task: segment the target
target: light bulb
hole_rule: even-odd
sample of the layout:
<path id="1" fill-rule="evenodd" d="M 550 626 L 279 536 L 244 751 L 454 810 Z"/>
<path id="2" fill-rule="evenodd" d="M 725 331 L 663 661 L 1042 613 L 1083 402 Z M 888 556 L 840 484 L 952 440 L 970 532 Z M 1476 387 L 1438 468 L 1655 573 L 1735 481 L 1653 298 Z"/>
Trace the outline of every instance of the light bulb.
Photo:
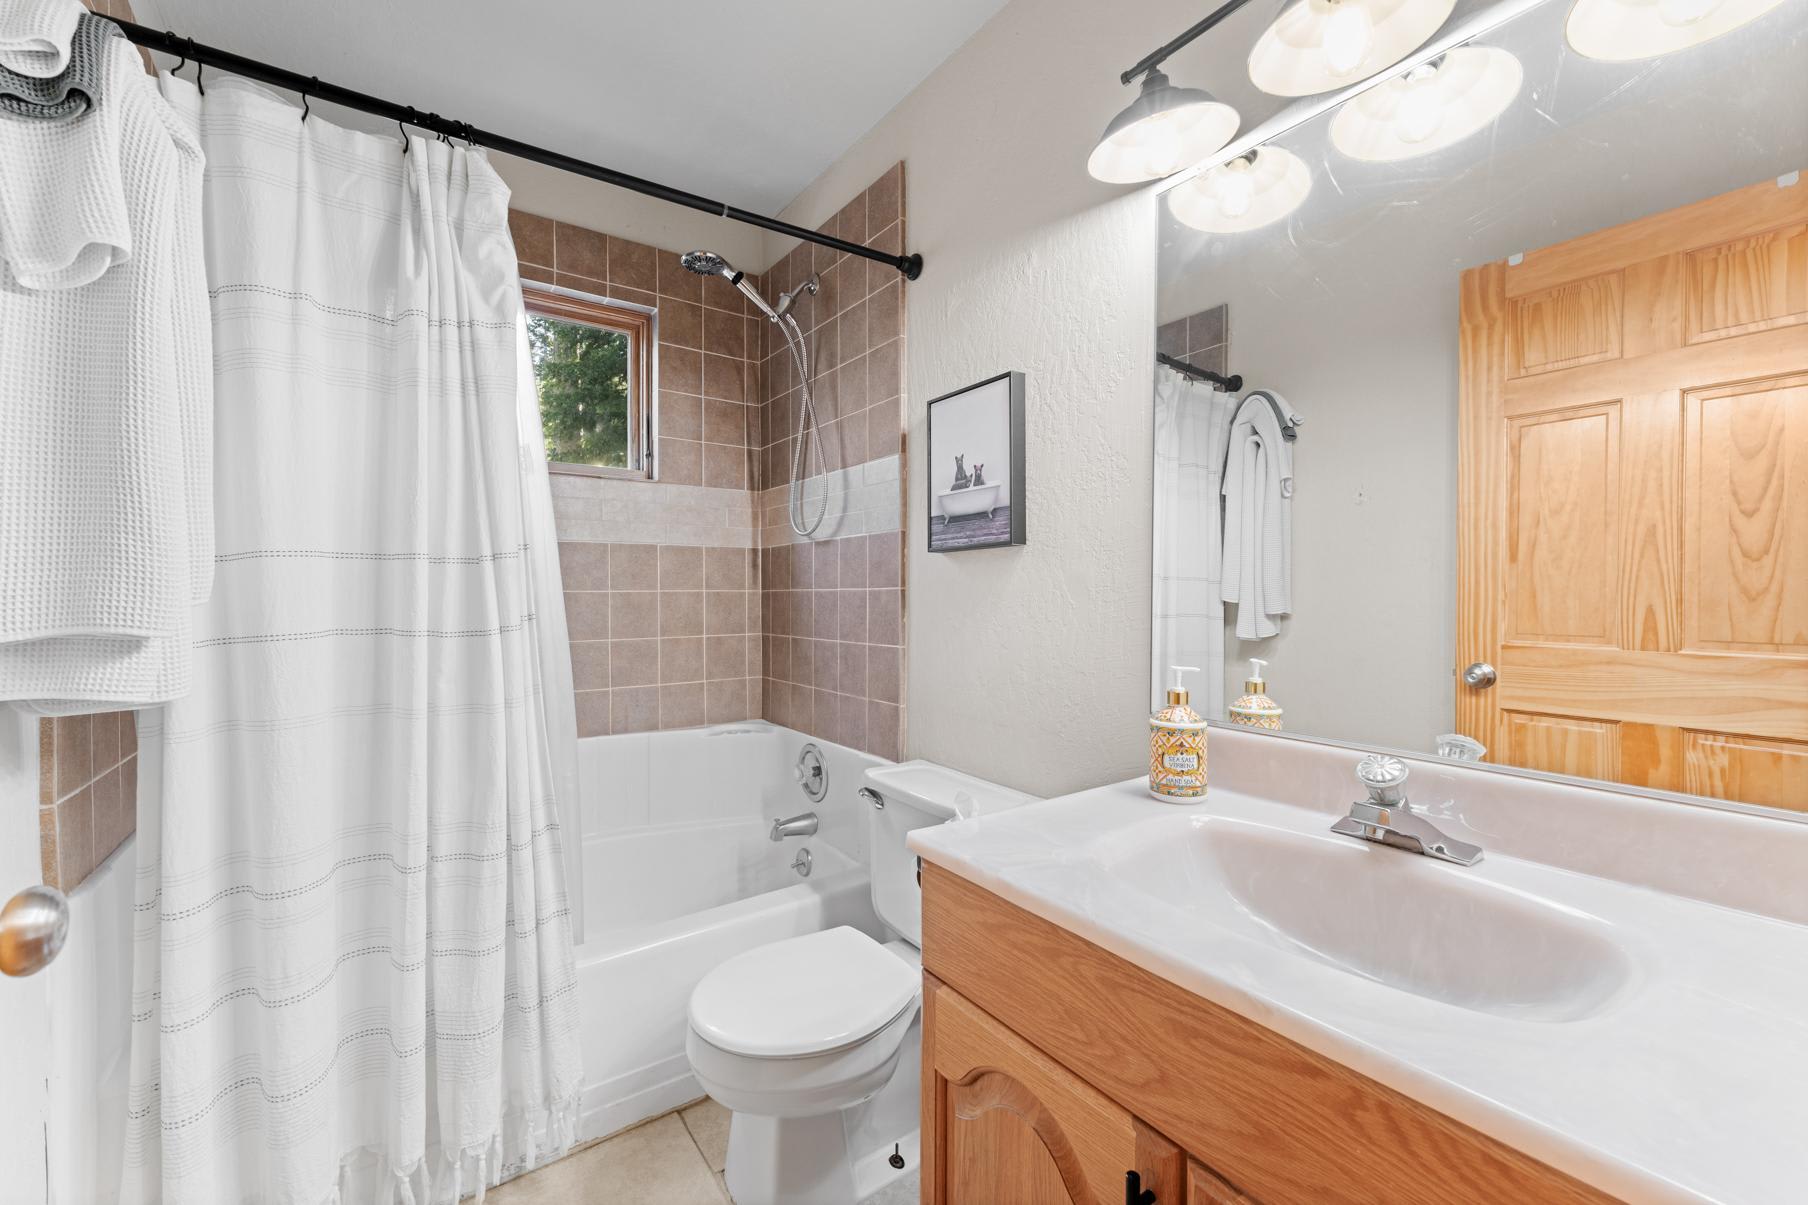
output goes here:
<path id="1" fill-rule="evenodd" d="M 1659 14 L 1664 23 L 1673 27 L 1681 27 L 1693 24 L 1708 16 L 1720 7 L 1721 0 L 1659 0 L 1658 6 Z"/>
<path id="2" fill-rule="evenodd" d="M 1215 191 L 1220 211 L 1228 218 L 1240 218 L 1248 213 L 1254 198 L 1254 183 L 1251 178 L 1250 163 L 1242 158 L 1220 167 Z"/>
<path id="3" fill-rule="evenodd" d="M 1372 19 L 1360 0 L 1334 0 L 1324 23 L 1321 48 L 1327 64 L 1335 75 L 1348 75 L 1363 61 L 1373 46 L 1374 32 Z"/>
<path id="4" fill-rule="evenodd" d="M 1415 144 L 1423 142 L 1432 137 L 1442 125 L 1445 111 L 1445 100 L 1437 84 L 1437 67 L 1427 63 L 1408 73 L 1402 82 L 1400 100 L 1394 116 L 1394 133 L 1403 142 Z"/>

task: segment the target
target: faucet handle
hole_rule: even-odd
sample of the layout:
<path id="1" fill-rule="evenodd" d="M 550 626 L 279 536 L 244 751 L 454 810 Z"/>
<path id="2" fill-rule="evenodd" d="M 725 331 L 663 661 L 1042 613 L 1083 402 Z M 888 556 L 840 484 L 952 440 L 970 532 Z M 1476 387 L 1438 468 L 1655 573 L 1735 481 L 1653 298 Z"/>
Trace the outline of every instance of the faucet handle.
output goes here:
<path id="1" fill-rule="evenodd" d="M 1387 805 L 1397 805 L 1406 803 L 1403 785 L 1409 776 L 1409 768 L 1399 759 L 1390 755 L 1372 754 L 1363 758 L 1356 768 L 1356 778 L 1369 792 L 1371 802 Z"/>

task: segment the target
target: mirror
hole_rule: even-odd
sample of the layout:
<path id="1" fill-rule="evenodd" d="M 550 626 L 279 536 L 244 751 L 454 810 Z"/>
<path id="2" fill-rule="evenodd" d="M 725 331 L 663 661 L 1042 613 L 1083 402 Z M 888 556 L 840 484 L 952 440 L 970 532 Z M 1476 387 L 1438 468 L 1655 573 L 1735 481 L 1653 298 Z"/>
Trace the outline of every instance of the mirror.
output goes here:
<path id="1" fill-rule="evenodd" d="M 1159 205 L 1158 353 L 1192 368 L 1156 367 L 1152 703 L 1159 707 L 1170 664 L 1204 667 L 1193 705 L 1212 720 L 1228 720 L 1256 660 L 1285 732 L 1780 809 L 1808 820 L 1808 178 L 1808 2 L 1788 0 L 1737 29 L 1654 57 L 1617 62 L 1578 53 L 1570 40 L 1645 50 L 1628 25 L 1585 29 L 1568 2 L 1529 5 L 1432 63 L 1335 104 L 1314 97 L 1282 112 L 1254 157 L 1168 185 Z M 1594 2 L 1655 12 L 1661 46 L 1683 41 L 1677 29 L 1722 19 L 1714 4 Z M 1241 391 L 1223 392 L 1203 374 L 1241 377 Z"/>

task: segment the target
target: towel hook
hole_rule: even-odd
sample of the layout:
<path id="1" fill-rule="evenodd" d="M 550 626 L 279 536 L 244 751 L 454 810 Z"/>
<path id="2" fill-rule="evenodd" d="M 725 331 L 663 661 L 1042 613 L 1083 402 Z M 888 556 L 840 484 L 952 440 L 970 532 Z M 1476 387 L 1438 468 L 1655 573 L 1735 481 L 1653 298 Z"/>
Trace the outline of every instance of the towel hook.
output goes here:
<path id="1" fill-rule="evenodd" d="M 188 60 L 187 51 L 183 50 L 175 67 L 171 69 L 171 74 L 175 75 L 185 66 Z M 166 30 L 166 35 L 172 42 L 176 42 L 176 36 L 172 30 Z"/>

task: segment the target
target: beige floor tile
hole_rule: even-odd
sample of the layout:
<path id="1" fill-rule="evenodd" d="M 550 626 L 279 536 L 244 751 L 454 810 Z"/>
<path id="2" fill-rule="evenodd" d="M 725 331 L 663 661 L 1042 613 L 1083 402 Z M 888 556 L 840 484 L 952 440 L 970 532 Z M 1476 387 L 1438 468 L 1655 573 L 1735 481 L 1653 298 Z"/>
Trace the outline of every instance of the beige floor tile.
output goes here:
<path id="1" fill-rule="evenodd" d="M 719 1173 L 724 1170 L 728 1143 L 731 1112 L 714 1100 L 707 1098 L 682 1108 L 680 1115 L 691 1136 L 712 1170 Z"/>
<path id="2" fill-rule="evenodd" d="M 716 1179 L 677 1114 L 670 1114 L 616 1136 L 493 1190 L 485 1199 L 498 1205 L 720 1205 L 721 1199 Z"/>

